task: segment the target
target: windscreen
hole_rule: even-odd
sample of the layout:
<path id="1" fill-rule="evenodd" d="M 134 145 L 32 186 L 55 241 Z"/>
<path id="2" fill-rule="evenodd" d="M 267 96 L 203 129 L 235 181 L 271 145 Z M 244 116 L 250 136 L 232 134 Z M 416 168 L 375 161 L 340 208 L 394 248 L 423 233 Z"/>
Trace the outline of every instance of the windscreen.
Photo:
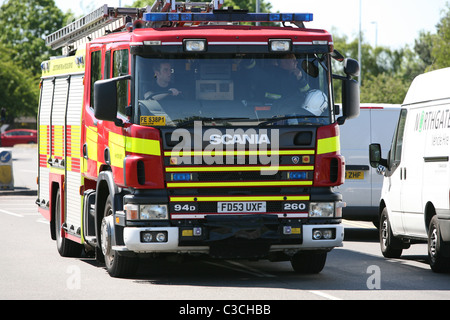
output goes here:
<path id="1" fill-rule="evenodd" d="M 135 123 L 179 127 L 193 126 L 195 121 L 201 121 L 205 125 L 221 126 L 266 125 L 304 125 L 329 124 L 332 120 L 330 97 L 330 77 L 328 56 L 321 54 L 290 54 L 281 55 L 267 54 L 207 54 L 195 56 L 173 55 L 161 58 L 137 56 L 135 66 Z"/>

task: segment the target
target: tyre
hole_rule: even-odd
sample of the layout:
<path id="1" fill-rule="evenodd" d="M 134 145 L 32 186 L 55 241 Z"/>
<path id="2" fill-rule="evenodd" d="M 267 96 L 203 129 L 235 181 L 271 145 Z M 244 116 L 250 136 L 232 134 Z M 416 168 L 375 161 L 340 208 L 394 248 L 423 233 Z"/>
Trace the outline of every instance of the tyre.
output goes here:
<path id="1" fill-rule="evenodd" d="M 445 245 L 440 235 L 439 222 L 436 215 L 434 215 L 430 222 L 428 234 L 428 251 L 429 263 L 432 270 L 437 273 L 448 272 L 450 271 L 450 258 L 444 256 L 443 249 Z"/>
<path id="2" fill-rule="evenodd" d="M 59 189 L 56 197 L 55 210 L 55 230 L 57 249 L 60 255 L 64 257 L 80 257 L 82 253 L 83 246 L 66 238 L 62 236 L 62 230 L 61 207 L 61 197 Z"/>
<path id="3" fill-rule="evenodd" d="M 305 274 L 315 274 L 320 273 L 323 269 L 325 265 L 327 256 L 327 251 L 305 251 L 303 252 L 299 252 L 294 255 L 291 259 L 291 264 L 293 268 L 296 273 Z"/>
<path id="4" fill-rule="evenodd" d="M 133 276 L 138 268 L 138 257 L 133 257 L 121 255 L 116 251 L 112 249 L 112 241 L 114 238 L 114 222 L 112 201 L 112 197 L 110 195 L 106 201 L 104 214 L 101 225 L 100 234 L 100 247 L 103 255 L 106 268 L 111 277 L 126 277 Z"/>
<path id="5" fill-rule="evenodd" d="M 380 220 L 379 235 L 380 245 L 381 251 L 384 257 L 389 258 L 399 258 L 402 254 L 403 248 L 403 244 L 401 240 L 397 238 L 395 238 L 392 232 L 387 212 L 387 208 L 384 208 L 381 215 Z"/>

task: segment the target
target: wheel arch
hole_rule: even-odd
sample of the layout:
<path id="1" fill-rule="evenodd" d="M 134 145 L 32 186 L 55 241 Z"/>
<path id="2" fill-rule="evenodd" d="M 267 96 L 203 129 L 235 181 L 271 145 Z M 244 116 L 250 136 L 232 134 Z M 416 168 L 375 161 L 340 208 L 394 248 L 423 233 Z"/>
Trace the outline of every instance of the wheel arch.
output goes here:
<path id="1" fill-rule="evenodd" d="M 430 223 L 433 217 L 434 216 L 436 215 L 436 211 L 434 206 L 432 202 L 427 202 L 426 206 L 425 204 L 424 215 L 424 219 L 425 227 L 428 234 Z"/>

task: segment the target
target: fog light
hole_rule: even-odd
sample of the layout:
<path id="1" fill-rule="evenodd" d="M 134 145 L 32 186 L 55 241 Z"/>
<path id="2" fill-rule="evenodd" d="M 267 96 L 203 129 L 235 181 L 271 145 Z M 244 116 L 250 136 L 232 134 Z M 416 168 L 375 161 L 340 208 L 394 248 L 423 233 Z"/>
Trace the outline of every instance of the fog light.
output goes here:
<path id="1" fill-rule="evenodd" d="M 284 226 L 283 229 L 283 234 L 288 235 L 292 233 L 292 229 L 291 226 Z"/>
<path id="2" fill-rule="evenodd" d="M 326 239 L 332 239 L 333 235 L 333 234 L 332 230 L 328 229 L 324 229 L 326 230 L 323 230 L 323 238 Z"/>
<path id="3" fill-rule="evenodd" d="M 149 232 L 146 232 L 142 233 L 142 242 L 151 242 L 153 239 L 153 237 L 151 233 Z"/>
<path id="4" fill-rule="evenodd" d="M 313 238 L 314 240 L 318 240 L 322 238 L 322 232 L 319 230 L 315 230 L 313 233 Z"/>
<path id="5" fill-rule="evenodd" d="M 159 242 L 165 242 L 166 240 L 166 235 L 163 233 L 158 233 L 156 236 L 156 240 Z"/>

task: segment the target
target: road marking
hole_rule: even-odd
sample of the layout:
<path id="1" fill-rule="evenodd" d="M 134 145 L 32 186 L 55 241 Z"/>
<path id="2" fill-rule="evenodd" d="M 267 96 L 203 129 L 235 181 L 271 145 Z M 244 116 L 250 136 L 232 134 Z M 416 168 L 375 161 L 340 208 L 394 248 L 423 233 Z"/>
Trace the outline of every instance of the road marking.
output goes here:
<path id="1" fill-rule="evenodd" d="M 19 214 L 18 214 L 8 211 L 0 209 L 0 213 L 2 213 L 17 217 L 24 218 L 24 216 Z"/>
<path id="2" fill-rule="evenodd" d="M 343 220 L 342 224 L 350 228 L 352 227 L 368 229 L 375 229 L 375 226 L 372 224 L 374 223 L 361 221 L 359 222 L 355 221 Z"/>
<path id="3" fill-rule="evenodd" d="M 49 224 L 51 223 L 47 220 L 43 218 L 36 220 L 36 222 L 45 224 Z"/>
<path id="4" fill-rule="evenodd" d="M 336 297 L 320 291 L 307 291 L 313 294 L 317 295 L 330 300 L 343 300 L 341 299 Z"/>

